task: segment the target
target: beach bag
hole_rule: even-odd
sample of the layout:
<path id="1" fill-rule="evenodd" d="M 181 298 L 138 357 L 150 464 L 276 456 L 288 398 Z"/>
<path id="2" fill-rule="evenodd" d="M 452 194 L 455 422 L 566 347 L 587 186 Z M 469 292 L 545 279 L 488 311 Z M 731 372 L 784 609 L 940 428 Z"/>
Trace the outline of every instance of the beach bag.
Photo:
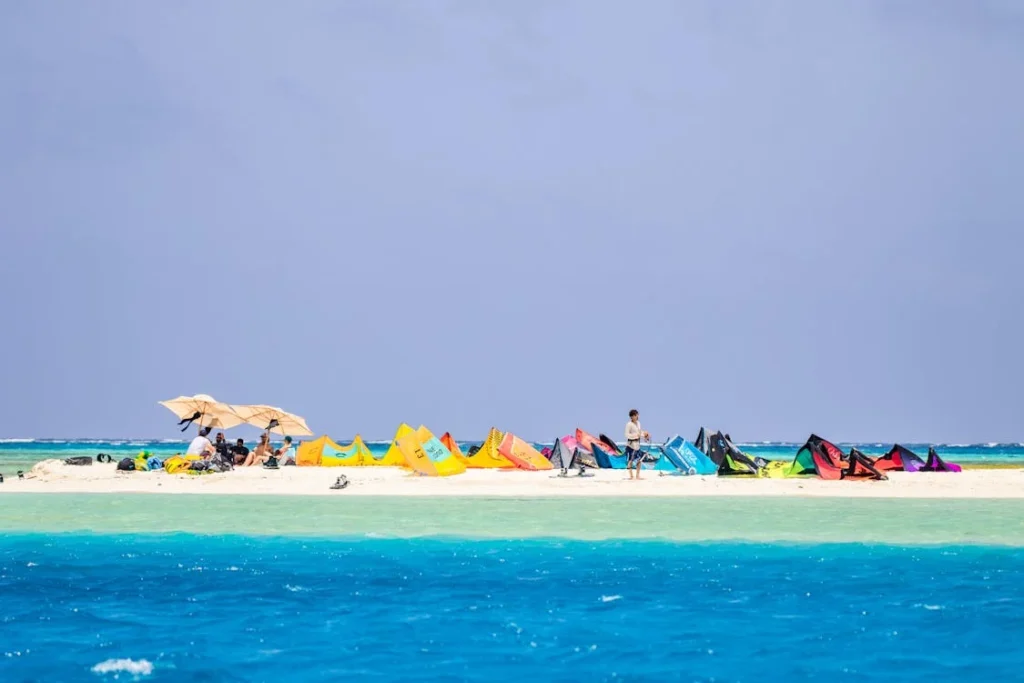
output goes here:
<path id="1" fill-rule="evenodd" d="M 208 461 L 206 469 L 212 472 L 226 472 L 233 469 L 233 465 L 223 456 L 218 453 L 215 455 Z"/>
<path id="2" fill-rule="evenodd" d="M 151 456 L 147 461 L 147 470 L 158 470 L 163 468 L 163 462 L 160 458 L 156 456 Z"/>
<path id="3" fill-rule="evenodd" d="M 119 471 L 135 471 L 135 461 L 131 458 L 123 458 L 118 464 L 116 469 Z"/>
<path id="4" fill-rule="evenodd" d="M 188 462 L 181 455 L 175 455 L 165 460 L 163 464 L 164 469 L 167 473 L 172 474 L 180 473 L 188 471 Z"/>
<path id="5" fill-rule="evenodd" d="M 211 474 L 218 470 L 215 470 L 211 461 L 200 460 L 188 463 L 187 469 L 183 471 L 189 475 L 195 475 L 197 476 Z"/>
<path id="6" fill-rule="evenodd" d="M 92 465 L 93 463 L 93 458 L 90 456 L 78 456 L 76 457 L 65 458 L 64 463 L 67 465 L 81 466 Z"/>

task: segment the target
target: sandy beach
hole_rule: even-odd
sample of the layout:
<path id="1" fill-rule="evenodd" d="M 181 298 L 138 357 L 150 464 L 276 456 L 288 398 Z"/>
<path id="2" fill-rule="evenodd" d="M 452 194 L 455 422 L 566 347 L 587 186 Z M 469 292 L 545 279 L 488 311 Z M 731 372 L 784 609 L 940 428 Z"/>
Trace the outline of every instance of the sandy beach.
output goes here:
<path id="1" fill-rule="evenodd" d="M 349 468 L 285 467 L 275 470 L 243 467 L 227 473 L 194 475 L 153 472 L 117 472 L 111 463 L 69 467 L 57 459 L 40 463 L 22 479 L 8 477 L 0 487 L 0 494 L 31 493 L 144 493 L 174 494 L 353 496 L 472 496 L 517 498 L 574 496 L 645 497 L 728 496 L 882 498 L 1024 499 L 1024 469 L 968 470 L 961 473 L 890 473 L 888 481 L 827 481 L 811 478 L 777 479 L 706 476 L 661 476 L 656 472 L 645 472 L 643 481 L 630 481 L 625 470 L 598 470 L 590 477 L 558 477 L 556 472 L 472 470 L 458 476 L 437 478 L 419 477 L 397 468 Z M 342 490 L 331 490 L 330 485 L 343 473 L 351 483 Z"/>

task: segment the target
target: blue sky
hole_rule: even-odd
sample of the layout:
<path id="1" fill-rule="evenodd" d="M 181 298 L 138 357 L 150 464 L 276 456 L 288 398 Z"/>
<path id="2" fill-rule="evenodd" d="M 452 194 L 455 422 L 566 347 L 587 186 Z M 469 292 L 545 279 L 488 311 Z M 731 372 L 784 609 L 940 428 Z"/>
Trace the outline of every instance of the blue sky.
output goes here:
<path id="1" fill-rule="evenodd" d="M 201 391 L 233 403 L 271 403 L 304 415 L 315 431 L 387 439 L 401 420 L 478 439 L 493 425 L 535 439 L 551 439 L 576 427 L 617 434 L 634 406 L 655 439 L 711 424 L 742 440 L 801 440 L 812 431 L 840 440 L 1020 441 L 1021 227 L 1024 217 L 1024 10 L 1015 2 L 605 2 L 23 2 L 0 3 L 0 219 L 3 223 L 4 361 L 0 366 L 0 437 L 172 436 L 178 432 L 158 400 Z"/>

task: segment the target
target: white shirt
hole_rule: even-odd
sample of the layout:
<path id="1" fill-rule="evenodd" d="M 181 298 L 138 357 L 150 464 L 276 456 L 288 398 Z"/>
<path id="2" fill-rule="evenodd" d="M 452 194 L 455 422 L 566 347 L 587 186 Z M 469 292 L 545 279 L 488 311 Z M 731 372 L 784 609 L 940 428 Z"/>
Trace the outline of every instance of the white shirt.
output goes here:
<path id="1" fill-rule="evenodd" d="M 627 441 L 627 445 L 630 445 L 634 441 L 638 447 L 643 431 L 641 426 L 638 421 L 635 423 L 631 420 L 626 424 L 625 431 L 625 436 Z"/>
<path id="2" fill-rule="evenodd" d="M 205 436 L 196 436 L 191 442 L 186 452 L 186 455 L 202 455 L 206 449 L 212 451 L 212 444 Z"/>

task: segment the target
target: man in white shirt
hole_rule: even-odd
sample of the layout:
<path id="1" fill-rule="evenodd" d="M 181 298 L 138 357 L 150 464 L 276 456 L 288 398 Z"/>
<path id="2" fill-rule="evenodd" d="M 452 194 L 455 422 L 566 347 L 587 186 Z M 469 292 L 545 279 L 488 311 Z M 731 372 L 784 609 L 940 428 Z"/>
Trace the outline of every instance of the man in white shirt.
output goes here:
<path id="1" fill-rule="evenodd" d="M 641 479 L 641 467 L 644 454 L 640 449 L 641 438 L 650 441 L 650 437 L 649 433 L 643 430 L 639 422 L 639 415 L 638 410 L 634 409 L 629 412 L 630 419 L 625 428 L 627 467 L 630 479 L 634 478 L 633 471 L 634 461 L 636 466 L 636 479 Z"/>
<path id="2" fill-rule="evenodd" d="M 203 427 L 195 438 L 191 442 L 186 452 L 186 455 L 196 455 L 205 457 L 213 453 L 214 449 L 210 441 L 207 437 L 211 430 L 211 427 Z"/>

